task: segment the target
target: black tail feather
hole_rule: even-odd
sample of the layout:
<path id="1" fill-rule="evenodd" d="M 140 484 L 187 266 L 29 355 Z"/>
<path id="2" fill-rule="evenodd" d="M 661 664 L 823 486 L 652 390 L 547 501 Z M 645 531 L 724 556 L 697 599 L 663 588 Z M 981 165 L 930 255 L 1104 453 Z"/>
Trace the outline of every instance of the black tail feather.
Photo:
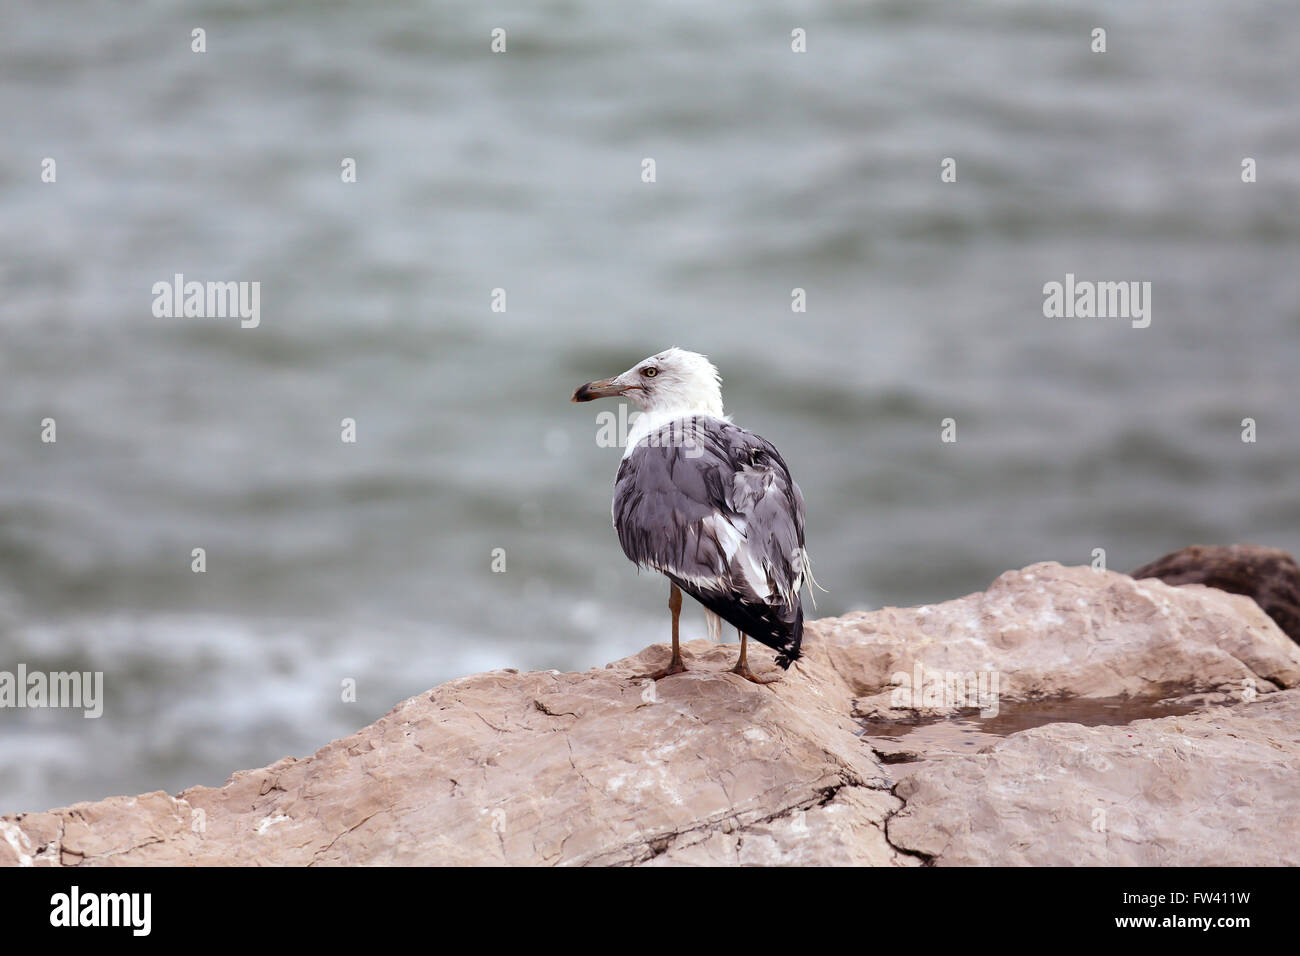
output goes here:
<path id="1" fill-rule="evenodd" d="M 672 575 L 666 575 L 701 604 L 749 637 L 777 651 L 776 664 L 787 670 L 792 662 L 800 658 L 803 633 L 803 613 L 801 603 L 795 606 L 771 605 L 739 601 L 730 595 L 694 586 Z"/>

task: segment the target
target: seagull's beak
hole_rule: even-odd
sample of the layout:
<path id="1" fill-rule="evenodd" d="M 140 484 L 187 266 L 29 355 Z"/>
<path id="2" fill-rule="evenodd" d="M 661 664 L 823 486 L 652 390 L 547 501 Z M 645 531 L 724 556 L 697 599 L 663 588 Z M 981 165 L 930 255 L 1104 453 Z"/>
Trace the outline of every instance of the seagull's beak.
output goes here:
<path id="1" fill-rule="evenodd" d="M 626 391 L 625 386 L 616 378 L 588 382 L 575 390 L 571 400 L 575 402 L 586 402 L 600 398 L 621 396 Z"/>

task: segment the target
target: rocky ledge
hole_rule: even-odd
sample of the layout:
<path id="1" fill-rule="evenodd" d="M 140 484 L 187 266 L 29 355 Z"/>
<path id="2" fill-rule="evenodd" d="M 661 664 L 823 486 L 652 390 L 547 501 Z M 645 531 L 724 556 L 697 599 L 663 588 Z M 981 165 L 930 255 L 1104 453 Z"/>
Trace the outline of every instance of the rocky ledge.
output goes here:
<path id="1" fill-rule="evenodd" d="M 759 686 L 727 673 L 737 650 L 700 640 L 684 645 L 690 672 L 657 683 L 635 677 L 666 660 L 665 645 L 585 673 L 495 671 L 459 679 L 404 701 L 379 721 L 308 756 L 234 774 L 223 787 L 115 798 L 0 818 L 0 863 L 23 865 L 592 864 L 941 864 L 1300 864 L 1300 688 L 1300 650 L 1251 598 L 1196 584 L 1179 587 L 1111 572 L 1046 563 L 1003 574 L 984 592 L 932 606 L 857 613 L 808 624 L 804 657 L 776 684 Z"/>

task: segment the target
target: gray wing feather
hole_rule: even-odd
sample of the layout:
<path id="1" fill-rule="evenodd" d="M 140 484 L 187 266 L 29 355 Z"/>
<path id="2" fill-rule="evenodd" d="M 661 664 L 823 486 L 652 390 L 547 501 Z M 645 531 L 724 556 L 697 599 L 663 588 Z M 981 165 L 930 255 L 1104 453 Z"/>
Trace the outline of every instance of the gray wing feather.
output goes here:
<path id="1" fill-rule="evenodd" d="M 711 609 L 749 635 L 779 649 L 797 651 L 802 628 L 800 596 L 805 568 L 803 496 L 776 448 L 764 439 L 721 419 L 706 417 L 674 421 L 670 440 L 645 439 L 622 461 L 615 486 L 612 519 L 624 552 L 639 566 L 661 571 Z"/>

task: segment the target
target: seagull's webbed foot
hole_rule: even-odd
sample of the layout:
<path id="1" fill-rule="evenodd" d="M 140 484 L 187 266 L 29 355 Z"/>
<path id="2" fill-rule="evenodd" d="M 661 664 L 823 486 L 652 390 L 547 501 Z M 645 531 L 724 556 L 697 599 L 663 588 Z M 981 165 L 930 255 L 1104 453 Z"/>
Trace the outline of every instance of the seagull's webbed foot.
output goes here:
<path id="1" fill-rule="evenodd" d="M 764 678 L 755 675 L 749 668 L 747 662 L 747 650 L 748 636 L 738 628 L 738 633 L 741 640 L 740 652 L 736 665 L 730 672 L 740 676 L 751 682 L 759 684 L 770 684 L 781 680 L 780 675 L 774 675 Z"/>
<path id="2" fill-rule="evenodd" d="M 747 680 L 757 684 L 769 684 L 778 682 L 782 679 L 780 674 L 776 674 L 766 677 L 761 677 L 755 674 L 744 664 L 739 663 L 729 672 L 739 675 Z"/>
<path id="3" fill-rule="evenodd" d="M 687 669 L 680 657 L 675 657 L 669 662 L 668 666 L 654 672 L 645 674 L 638 675 L 633 679 L 638 680 L 643 680 L 648 679 L 656 681 L 663 679 L 670 676 L 687 672 Z"/>

